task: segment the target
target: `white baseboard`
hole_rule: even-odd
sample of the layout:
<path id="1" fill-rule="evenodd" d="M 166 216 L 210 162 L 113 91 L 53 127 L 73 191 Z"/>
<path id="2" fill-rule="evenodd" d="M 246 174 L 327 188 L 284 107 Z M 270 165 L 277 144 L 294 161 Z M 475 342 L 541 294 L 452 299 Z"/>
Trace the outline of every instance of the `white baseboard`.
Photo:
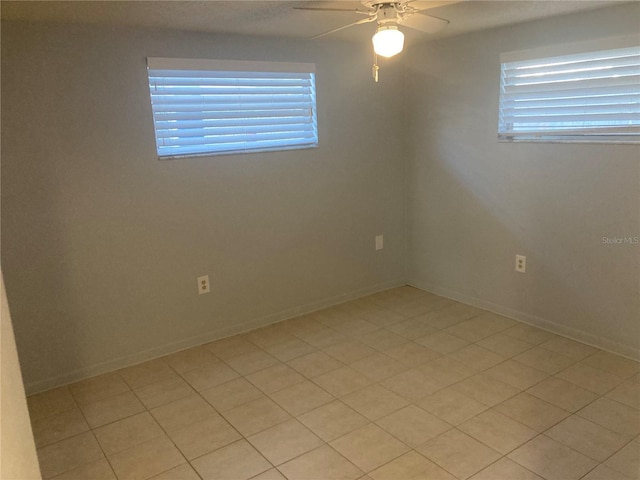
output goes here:
<path id="1" fill-rule="evenodd" d="M 383 283 L 287 309 L 280 312 L 249 320 L 244 323 L 212 331 L 151 349 L 71 371 L 52 378 L 25 384 L 25 390 L 29 395 L 124 368 L 217 340 L 256 329 L 381 291 L 407 284 L 422 290 L 473 306 L 487 310 L 577 341 L 638 361 L 640 357 L 640 350 L 633 347 L 609 340 L 572 327 L 568 327 L 546 319 L 444 288 L 415 281 L 408 282 L 398 279 L 393 281 Z"/>
<path id="2" fill-rule="evenodd" d="M 307 304 L 294 307 L 272 314 L 249 320 L 240 324 L 216 330 L 133 354 L 120 357 L 104 362 L 84 367 L 44 380 L 26 383 L 25 388 L 28 395 L 40 392 L 134 365 L 227 337 L 246 332 L 291 318 L 292 318 L 391 288 L 406 285 L 405 279 L 396 279 L 320 300 Z"/>
<path id="3" fill-rule="evenodd" d="M 513 319 L 580 342 L 640 362 L 640 349 L 604 338 L 575 328 L 566 326 L 531 314 L 506 307 L 491 302 L 437 286 L 422 283 L 418 281 L 412 281 L 407 284 L 425 291 L 508 317 Z"/>

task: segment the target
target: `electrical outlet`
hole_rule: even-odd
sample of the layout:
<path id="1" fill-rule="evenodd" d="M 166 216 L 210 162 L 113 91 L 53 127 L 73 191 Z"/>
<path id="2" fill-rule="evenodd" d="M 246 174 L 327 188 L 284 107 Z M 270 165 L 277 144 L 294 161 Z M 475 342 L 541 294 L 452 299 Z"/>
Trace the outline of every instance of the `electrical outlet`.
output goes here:
<path id="1" fill-rule="evenodd" d="M 383 235 L 377 235 L 375 238 L 375 249 L 378 250 L 382 250 L 384 247 L 384 240 Z"/>
<path id="2" fill-rule="evenodd" d="M 516 257 L 515 268 L 515 272 L 526 273 L 526 256 L 517 254 Z"/>
<path id="3" fill-rule="evenodd" d="M 197 277 L 198 289 L 198 293 L 201 294 L 210 293 L 210 283 L 208 274 L 203 276 Z"/>

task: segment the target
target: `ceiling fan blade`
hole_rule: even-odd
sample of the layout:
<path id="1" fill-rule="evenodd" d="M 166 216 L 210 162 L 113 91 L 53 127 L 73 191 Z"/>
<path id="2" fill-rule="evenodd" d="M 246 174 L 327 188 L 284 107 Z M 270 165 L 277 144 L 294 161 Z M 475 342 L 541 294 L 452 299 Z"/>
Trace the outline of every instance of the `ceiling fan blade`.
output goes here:
<path id="1" fill-rule="evenodd" d="M 376 17 L 372 16 L 353 23 L 336 28 L 312 37 L 309 38 L 314 39 L 316 39 L 333 33 L 347 28 L 361 24 L 368 23 L 374 21 L 375 21 Z"/>
<path id="2" fill-rule="evenodd" d="M 402 19 L 401 25 L 427 33 L 433 34 L 439 32 L 448 25 L 449 21 L 444 19 L 423 14 L 418 12 Z"/>

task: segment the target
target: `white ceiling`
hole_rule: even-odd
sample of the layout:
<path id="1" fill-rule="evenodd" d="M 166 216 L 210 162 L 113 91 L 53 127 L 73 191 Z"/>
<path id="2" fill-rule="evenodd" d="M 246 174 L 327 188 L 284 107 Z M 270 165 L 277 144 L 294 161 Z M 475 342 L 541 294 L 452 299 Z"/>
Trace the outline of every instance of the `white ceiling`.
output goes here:
<path id="1" fill-rule="evenodd" d="M 362 7 L 358 1 L 247 1 L 243 0 L 227 1 L 41 1 L 3 1 L 1 3 L 1 19 L 6 20 L 41 22 L 96 24 L 176 29 L 194 31 L 294 37 L 309 37 L 361 19 L 361 15 L 349 12 L 314 12 L 292 9 L 296 6 L 353 8 Z M 439 6 L 442 2 L 434 1 L 435 8 L 429 9 L 428 14 L 450 20 L 450 24 L 441 33 L 430 35 L 414 31 L 406 32 L 408 42 L 426 38 L 439 38 L 573 12 L 600 8 L 625 1 L 609 0 L 557 0 L 553 1 L 533 0 L 504 1 L 466 0 Z M 364 24 L 338 32 L 326 37 L 346 40 L 359 41 L 373 33 L 374 25 Z"/>

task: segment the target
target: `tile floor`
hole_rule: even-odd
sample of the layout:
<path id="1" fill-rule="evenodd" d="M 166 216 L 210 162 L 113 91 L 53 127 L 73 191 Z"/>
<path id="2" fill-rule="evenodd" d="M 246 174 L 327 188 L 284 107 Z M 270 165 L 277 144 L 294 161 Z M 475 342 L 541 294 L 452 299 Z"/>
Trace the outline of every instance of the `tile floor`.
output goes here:
<path id="1" fill-rule="evenodd" d="M 506 318 L 409 287 L 401 287 L 283 322 L 33 396 L 28 399 L 43 478 L 60 480 L 145 479 L 313 480 L 351 479 L 510 480 L 623 480 L 640 478 L 640 364 Z"/>

